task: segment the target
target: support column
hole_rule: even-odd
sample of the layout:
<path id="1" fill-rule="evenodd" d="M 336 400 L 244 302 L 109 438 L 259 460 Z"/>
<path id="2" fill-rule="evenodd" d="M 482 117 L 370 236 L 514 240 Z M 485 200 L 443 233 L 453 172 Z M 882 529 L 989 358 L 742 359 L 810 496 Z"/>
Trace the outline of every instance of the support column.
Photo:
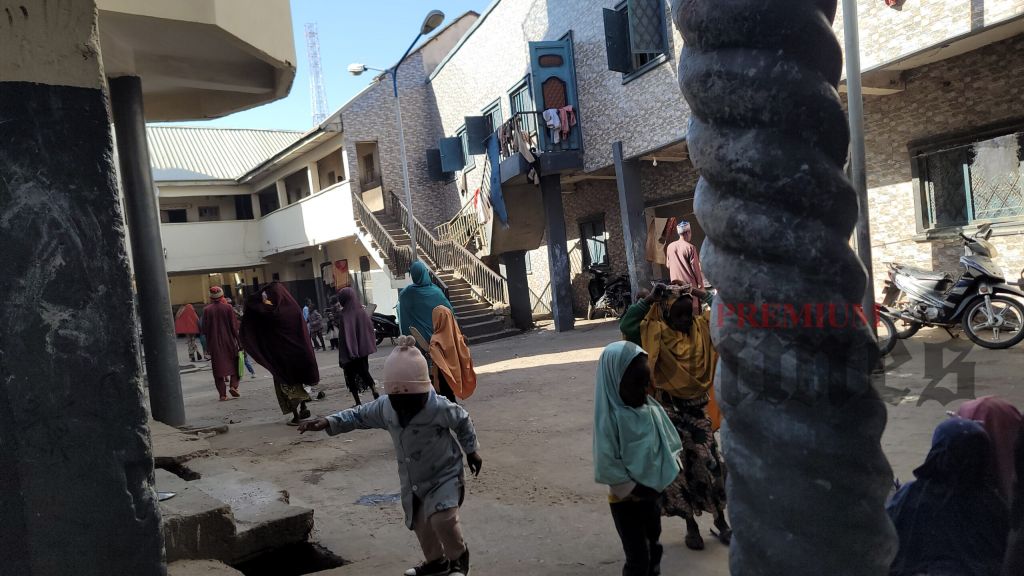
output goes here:
<path id="1" fill-rule="evenodd" d="M 153 489 L 153 463 L 135 345 L 132 297 L 101 66 L 95 0 L 51 0 L 45 13 L 38 2 L 0 0 L 0 102 L 3 142 L 0 147 L 0 288 L 4 301 L 0 339 L 0 518 L 3 522 L 0 550 L 0 572 L 14 575 L 55 576 L 72 572 L 81 576 L 120 574 L 155 576 L 163 574 L 159 510 Z"/>
<path id="2" fill-rule="evenodd" d="M 310 191 L 310 195 L 315 195 L 321 190 L 319 172 L 318 166 L 316 162 L 312 162 L 307 165 L 307 177 Z"/>
<path id="3" fill-rule="evenodd" d="M 526 330 L 533 328 L 533 318 L 526 264 L 526 251 L 514 251 L 501 254 L 500 260 L 504 270 L 509 296 L 512 321 L 517 329 Z"/>
<path id="4" fill-rule="evenodd" d="M 647 227 L 644 215 L 644 199 L 640 183 L 640 161 L 636 158 L 628 160 L 623 158 L 623 147 L 620 140 L 612 144 L 624 241 L 631 284 L 633 301 L 635 300 L 639 289 L 648 287 L 651 279 L 651 266 L 646 259 Z"/>
<path id="5" fill-rule="evenodd" d="M 278 179 L 275 183 L 279 204 L 279 209 L 287 207 L 289 205 L 287 191 L 285 183 L 283 179 Z"/>
<path id="6" fill-rule="evenodd" d="M 730 549 L 731 573 L 747 576 L 886 576 L 896 549 L 895 534 L 884 508 L 893 477 L 880 445 L 888 413 L 868 376 L 879 350 L 865 319 L 857 315 L 866 284 L 865 271 L 848 243 L 858 217 L 857 193 L 842 173 L 850 137 L 837 89 L 844 57 L 830 25 L 836 14 L 837 1 L 673 0 L 673 14 L 684 41 L 680 64 L 680 84 L 692 114 L 688 138 L 691 159 L 701 175 L 695 198 L 695 212 L 707 235 L 702 250 L 704 269 L 718 290 L 712 326 L 720 361 L 715 383 L 724 418 L 723 440 L 728 469 L 728 504 L 735 531 Z M 768 307 L 807 311 L 798 318 L 781 319 L 776 313 L 751 323 L 733 312 L 738 309 L 761 310 Z"/>
<path id="7" fill-rule="evenodd" d="M 541 176 L 541 188 L 546 222 L 547 242 L 552 299 L 552 310 L 555 329 L 560 332 L 574 329 L 573 300 L 571 286 L 570 265 L 567 248 L 563 200 L 559 174 Z"/>
<path id="8" fill-rule="evenodd" d="M 322 274 L 321 265 L 329 260 L 328 256 L 325 248 L 316 247 L 314 254 L 313 263 L 312 262 L 318 309 L 323 313 L 326 309 L 327 301 L 327 292 L 324 285 Z"/>
<path id="9" fill-rule="evenodd" d="M 151 409 L 154 419 L 172 426 L 184 425 L 186 419 L 181 388 L 176 337 L 168 289 L 156 196 L 154 192 L 146 138 L 140 78 L 126 76 L 109 80 L 125 209 L 130 235 L 136 289 L 139 300 L 139 318 L 141 325 Z"/>

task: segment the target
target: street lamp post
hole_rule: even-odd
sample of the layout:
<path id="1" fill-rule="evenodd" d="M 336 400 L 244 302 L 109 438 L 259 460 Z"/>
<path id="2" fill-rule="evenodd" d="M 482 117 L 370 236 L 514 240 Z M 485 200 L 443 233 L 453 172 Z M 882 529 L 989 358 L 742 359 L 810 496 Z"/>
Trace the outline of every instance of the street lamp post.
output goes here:
<path id="1" fill-rule="evenodd" d="M 396 118 L 399 137 L 400 159 L 402 170 L 405 202 L 408 218 L 407 225 L 410 238 L 411 258 L 415 261 L 417 252 L 415 220 L 409 175 L 402 115 L 398 86 L 398 71 L 399 67 L 422 37 L 429 34 L 444 22 L 444 13 L 438 10 L 432 10 L 426 16 L 421 26 L 419 33 L 399 60 L 392 68 L 386 71 L 372 68 L 362 64 L 350 64 L 348 70 L 352 75 L 357 76 L 368 70 L 376 70 L 390 73 L 393 81 L 393 92 L 395 100 Z"/>

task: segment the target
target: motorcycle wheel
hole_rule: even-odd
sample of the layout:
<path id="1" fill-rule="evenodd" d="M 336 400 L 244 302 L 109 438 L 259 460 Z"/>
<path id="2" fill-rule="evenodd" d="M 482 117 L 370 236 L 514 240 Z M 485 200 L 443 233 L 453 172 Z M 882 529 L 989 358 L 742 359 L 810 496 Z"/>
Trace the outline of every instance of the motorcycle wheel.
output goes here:
<path id="1" fill-rule="evenodd" d="M 987 314 L 984 298 L 978 298 L 968 306 L 962 318 L 962 324 L 964 331 L 975 344 L 988 349 L 1007 349 L 1024 340 L 1024 307 L 1016 300 L 1007 296 L 993 295 L 991 299 L 993 313 L 1001 319 L 1002 326 L 993 326 Z M 1004 334 L 1009 337 L 1002 340 Z"/>
<path id="2" fill-rule="evenodd" d="M 619 301 L 615 306 L 613 310 L 615 314 L 616 318 L 622 318 L 625 314 L 629 306 L 623 301 Z"/>
<path id="3" fill-rule="evenodd" d="M 877 334 L 879 350 L 881 356 L 887 356 L 894 348 L 897 341 L 897 332 L 894 324 L 891 318 L 881 313 L 878 317 Z"/>
<path id="4" fill-rule="evenodd" d="M 896 332 L 895 335 L 897 339 L 905 339 L 910 338 L 916 334 L 923 326 L 922 324 L 901 319 L 894 323 Z"/>
<path id="5" fill-rule="evenodd" d="M 378 333 L 374 335 L 376 336 L 376 345 L 380 345 L 383 341 L 384 340 L 384 336 L 382 334 Z"/>

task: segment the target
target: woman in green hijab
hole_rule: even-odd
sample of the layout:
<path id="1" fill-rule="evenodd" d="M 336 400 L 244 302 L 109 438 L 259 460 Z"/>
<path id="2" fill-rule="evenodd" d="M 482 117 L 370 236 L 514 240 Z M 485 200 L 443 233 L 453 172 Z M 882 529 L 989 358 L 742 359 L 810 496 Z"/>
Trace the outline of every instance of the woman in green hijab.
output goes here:
<path id="1" fill-rule="evenodd" d="M 454 311 L 452 306 L 439 287 L 433 284 L 429 270 L 423 262 L 417 260 L 410 266 L 410 274 L 413 284 L 403 289 L 399 295 L 398 311 L 401 334 L 412 335 L 410 328 L 414 326 L 426 342 L 430 342 L 433 332 L 433 310 L 438 306 L 444 306 Z"/>
<path id="2" fill-rule="evenodd" d="M 659 573 L 662 550 L 660 543 L 661 525 L 660 495 L 675 479 L 679 473 L 678 455 L 682 447 L 678 434 L 665 412 L 647 393 L 651 378 L 646 355 L 640 347 L 630 342 L 621 341 L 607 345 L 599 360 L 595 393 L 594 454 L 595 481 L 610 486 L 609 500 L 612 516 L 626 556 L 623 576 L 648 576 Z"/>

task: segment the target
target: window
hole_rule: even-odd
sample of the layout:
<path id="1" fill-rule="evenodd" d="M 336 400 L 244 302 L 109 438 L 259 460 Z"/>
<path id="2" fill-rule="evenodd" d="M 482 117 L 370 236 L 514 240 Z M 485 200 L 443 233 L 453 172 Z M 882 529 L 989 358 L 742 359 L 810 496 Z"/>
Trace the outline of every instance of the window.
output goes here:
<path id="1" fill-rule="evenodd" d="M 220 212 L 219 206 L 198 206 L 198 220 L 202 222 L 205 221 L 220 221 Z"/>
<path id="2" fill-rule="evenodd" d="M 974 221 L 1017 217 L 1024 216 L 1024 132 L 1012 132 L 989 138 L 980 138 L 921 151 L 913 155 L 916 174 L 920 188 L 920 201 L 924 228 L 929 229 L 966 225 Z"/>
<path id="3" fill-rule="evenodd" d="M 236 220 L 250 220 L 254 218 L 252 198 L 250 195 L 237 195 L 234 197 Z"/>
<path id="4" fill-rule="evenodd" d="M 167 209 L 160 211 L 161 223 L 183 223 L 187 222 L 187 209 Z"/>
<path id="5" fill-rule="evenodd" d="M 503 122 L 500 98 L 488 106 L 482 111 L 482 114 L 487 120 L 492 132 L 497 132 Z"/>
<path id="6" fill-rule="evenodd" d="M 586 221 L 580 223 L 580 235 L 584 267 L 588 267 L 592 265 L 605 265 L 609 264 L 607 249 L 608 236 L 604 224 L 604 216 Z"/>
<path id="7" fill-rule="evenodd" d="M 465 165 L 462 171 L 467 172 L 475 168 L 475 157 L 469 154 L 468 149 L 468 141 L 466 127 L 462 126 L 457 130 L 456 135 L 460 140 L 461 142 L 463 158 L 465 159 Z"/>
<path id="8" fill-rule="evenodd" d="M 624 81 L 628 81 L 666 61 L 668 52 L 668 30 L 666 24 L 664 0 L 629 0 L 617 6 L 615 10 L 605 9 L 604 14 L 607 58 L 609 70 L 622 72 Z"/>
<path id="9" fill-rule="evenodd" d="M 373 153 L 363 155 L 361 160 L 363 175 L 361 182 L 364 185 L 377 182 L 376 165 L 375 158 Z"/>
<path id="10" fill-rule="evenodd" d="M 535 111 L 529 77 L 527 77 L 509 91 L 510 109 L 513 116 L 517 114 L 522 113 L 519 117 L 519 124 L 521 128 L 528 136 L 531 142 L 536 142 L 537 132 L 537 124 L 536 115 L 532 113 Z"/>
<path id="11" fill-rule="evenodd" d="M 261 216 L 265 216 L 272 212 L 276 211 L 280 208 L 276 185 L 272 185 L 258 192 L 258 196 Z"/>

